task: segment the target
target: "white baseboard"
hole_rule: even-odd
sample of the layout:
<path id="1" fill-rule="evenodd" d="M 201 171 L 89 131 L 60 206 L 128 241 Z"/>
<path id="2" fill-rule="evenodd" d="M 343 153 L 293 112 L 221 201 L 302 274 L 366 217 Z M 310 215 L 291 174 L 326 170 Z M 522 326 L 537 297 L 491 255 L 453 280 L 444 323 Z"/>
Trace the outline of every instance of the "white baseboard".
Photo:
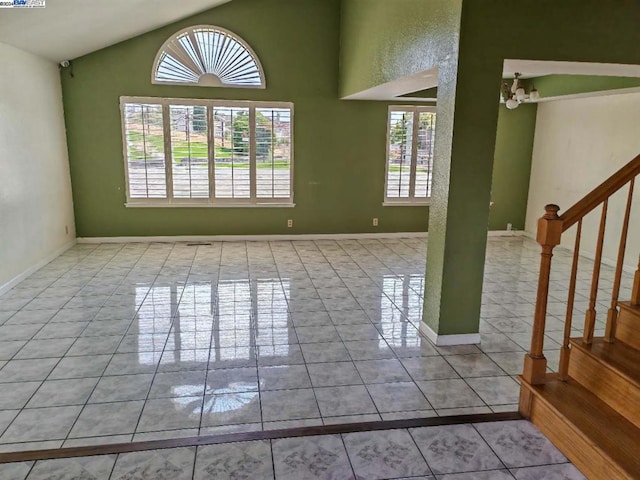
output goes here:
<path id="1" fill-rule="evenodd" d="M 464 345 L 481 344 L 481 338 L 480 333 L 445 335 L 440 335 L 435 332 L 425 323 L 421 321 L 420 326 L 420 331 L 432 342 L 437 346 L 449 346 Z"/>
<path id="2" fill-rule="evenodd" d="M 523 236 L 524 232 L 520 230 L 498 230 L 494 231 L 489 231 L 488 233 L 488 237 L 498 237 Z"/>
<path id="3" fill-rule="evenodd" d="M 29 268 L 2 285 L 0 285 L 0 295 L 6 292 L 25 279 L 29 276 L 55 259 L 77 243 L 75 239 L 69 242 L 68 242 L 45 257 Z"/>
<path id="4" fill-rule="evenodd" d="M 401 232 L 399 233 L 372 233 L 316 234 L 266 235 L 237 235 L 171 236 L 142 236 L 120 237 L 85 237 L 77 239 L 78 243 L 87 244 L 110 243 L 136 243 L 159 242 L 222 242 L 245 241 L 285 241 L 308 240 L 337 240 L 360 239 L 381 239 L 404 238 L 427 238 L 427 232 Z"/>
<path id="5" fill-rule="evenodd" d="M 246 241 L 285 241 L 308 240 L 338 240 L 361 239 L 383 239 L 406 238 L 428 238 L 428 232 L 390 232 L 388 233 L 355 233 L 333 234 L 293 234 L 271 235 L 198 235 L 176 236 L 134 236 L 112 237 L 78 237 L 77 242 L 83 244 L 118 243 L 137 243 L 160 242 L 166 243 L 189 242 L 223 242 Z M 522 236 L 522 231 L 488 231 L 488 237 L 513 236 Z"/>

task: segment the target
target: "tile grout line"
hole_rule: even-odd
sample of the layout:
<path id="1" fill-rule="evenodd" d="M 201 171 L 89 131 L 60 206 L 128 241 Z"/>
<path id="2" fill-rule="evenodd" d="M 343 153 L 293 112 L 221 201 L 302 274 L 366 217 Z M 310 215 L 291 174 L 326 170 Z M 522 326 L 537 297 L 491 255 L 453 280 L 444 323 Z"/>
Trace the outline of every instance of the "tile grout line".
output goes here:
<path id="1" fill-rule="evenodd" d="M 125 333 L 115 347 L 114 351 L 111 355 L 111 357 L 108 362 L 98 380 L 94 386 L 81 409 L 79 413 L 68 432 L 62 444 L 64 447 L 64 443 L 71 440 L 76 440 L 69 437 L 82 414 L 89 405 L 94 405 L 89 402 L 92 396 L 101 380 L 105 377 L 106 372 L 118 351 L 119 348 L 126 336 L 129 329 L 133 323 L 141 306 L 144 302 L 150 293 L 151 289 L 149 289 L 145 295 L 143 300 L 141 304 L 136 306 L 133 313 L 132 318 L 129 324 Z M 136 262 L 131 267 L 128 274 L 135 269 L 136 265 L 143 259 L 145 254 L 150 250 L 151 244 L 149 244 L 141 254 Z M 117 251 L 119 253 L 127 246 L 123 244 L 123 247 Z M 101 404 L 111 403 L 115 403 L 113 402 L 104 402 Z M 96 316 L 100 313 L 100 310 L 97 311 Z M 124 280 L 119 284 L 119 286 L 123 284 Z M 103 436 L 99 435 L 95 438 Z M 77 338 L 82 338 L 81 335 Z M 116 254 L 112 259 L 118 255 Z M 89 325 L 84 329 L 88 328 Z M 79 438 L 84 438 L 82 437 L 76 437 Z M 100 309 L 104 307 L 101 306 Z M 96 404 L 99 405 L 100 403 Z M 133 433 L 132 436 L 133 439 Z"/>
<path id="2" fill-rule="evenodd" d="M 418 444 L 417 441 L 411 432 L 412 428 L 410 428 L 405 429 L 405 430 L 411 439 L 412 442 L 425 462 L 430 473 L 434 478 L 435 480 L 436 476 L 436 475 L 433 470 L 432 466 L 429 464 L 428 460 L 422 451 L 422 450 Z M 427 428 L 429 427 L 424 427 Z"/>
<path id="3" fill-rule="evenodd" d="M 415 385 L 419 392 L 427 403 L 432 411 L 437 414 L 436 410 L 426 396 L 422 391 L 413 377 L 408 371 L 405 366 L 402 362 L 402 360 L 395 351 L 388 343 L 384 337 L 382 337 L 387 345 L 388 345 L 390 350 L 394 355 L 393 359 L 397 360 L 400 364 L 402 368 L 411 380 L 414 385 Z M 381 419 L 383 418 L 382 415 L 374 401 L 370 391 L 367 383 L 365 383 L 363 378 L 354 361 L 354 365 L 373 403 L 376 408 Z M 351 258 L 352 258 L 344 248 L 338 242 L 338 246 Z M 378 329 L 374 322 L 372 322 L 373 326 L 378 330 L 378 334 L 382 336 L 382 334 Z M 397 382 L 381 382 L 381 384 L 395 383 Z M 372 281 L 371 277 L 365 272 L 363 271 L 368 277 Z M 356 300 L 356 301 L 362 308 L 362 305 Z M 364 246 L 367 251 L 371 251 Z M 380 292 L 385 295 L 384 291 Z M 387 413 L 395 413 L 393 412 L 384 412 Z M 398 411 L 397 413 L 405 411 Z M 395 302 L 390 302 L 393 303 L 395 306 Z M 421 356 L 416 358 L 422 358 Z M 429 341 L 424 339 L 422 340 Z M 367 311 L 363 309 L 366 312 Z M 372 360 L 375 361 L 375 359 Z"/>
<path id="4" fill-rule="evenodd" d="M 276 465 L 275 456 L 273 450 L 273 440 L 269 439 L 271 440 L 267 440 L 269 443 L 269 448 L 271 460 L 273 475 L 274 480 L 277 478 L 276 469 Z"/>
<path id="5" fill-rule="evenodd" d="M 81 260 L 76 259 L 76 261 L 72 267 L 63 273 L 58 276 L 50 283 L 39 292 L 35 297 L 31 297 L 30 300 L 25 303 L 20 309 L 16 311 L 1 324 L 0 326 L 5 326 L 10 319 L 20 312 L 24 311 L 23 309 L 39 296 L 43 292 L 49 288 L 55 283 L 59 280 L 81 262 Z M 28 339 L 24 340 L 26 342 L 7 360 L 7 364 L 14 359 L 17 360 L 15 357 L 25 348 L 30 341 L 34 340 L 34 338 L 44 327 L 48 325 L 51 320 L 58 313 L 56 313 L 45 323 Z M 29 398 L 23 407 L 19 409 L 19 413 L 15 416 L 18 416 L 41 387 L 46 380 L 46 377 L 45 380 L 40 380 L 41 384 L 34 391 L 34 392 Z M 15 419 L 15 417 L 9 424 L 6 428 L 0 431 L 0 438 L 9 428 Z M 45 268 L 59 258 L 63 256 L 65 252 L 64 253 L 44 266 L 40 270 Z M 89 256 L 91 252 L 93 252 L 97 247 L 92 248 L 87 254 L 82 257 L 83 259 Z M 14 287 L 10 291 L 18 287 L 22 283 L 29 279 L 27 278 L 22 282 Z M 18 326 L 23 324 L 13 324 Z M 62 308 L 58 308 L 59 312 Z M 70 300 L 64 303 L 67 304 Z M 55 369 L 55 365 L 52 370 Z M 78 292 L 82 289 L 80 288 Z M 21 339 L 17 341 L 22 341 Z M 2 370 L 3 366 L 0 370 Z"/>
<path id="6" fill-rule="evenodd" d="M 22 412 L 26 410 L 33 410 L 27 408 L 28 403 L 34 398 L 37 393 L 60 363 L 62 362 L 65 357 L 63 356 L 59 358 L 59 359 L 44 379 L 40 381 L 41 383 L 40 385 L 29 398 L 22 408 L 19 409 L 19 412 L 5 429 L 3 431 L 1 436 L 0 434 L 0 442 L 4 435 Z M 68 435 L 71 431 L 71 430 L 66 434 L 64 439 L 50 439 L 44 440 L 45 442 L 52 441 L 61 441 L 61 447 L 64 443 Z M 51 319 L 48 320 L 31 338 L 32 341 L 35 336 L 43 329 L 48 325 Z M 78 334 L 77 338 L 81 338 L 81 334 L 87 329 L 91 322 L 92 321 L 88 321 L 86 326 Z M 67 273 L 71 272 L 74 268 L 78 266 L 81 262 L 79 261 L 70 269 L 64 274 L 57 278 L 59 279 Z M 82 258 L 84 259 L 88 257 L 100 247 L 96 245 L 96 248 L 92 249 L 92 251 Z M 82 412 L 84 405 L 80 410 L 71 428 L 74 428 L 73 426 L 79 417 Z M 92 274 L 91 279 L 96 279 L 97 273 L 93 275 Z M 122 250 L 123 246 L 118 249 L 118 252 Z M 77 291 L 79 292 L 85 287 L 82 287 Z M 57 408 L 55 407 L 41 407 L 44 408 Z M 0 444 L 0 448 L 3 445 L 9 445 L 7 444 Z M 65 305 L 71 301 L 70 299 Z M 26 346 L 26 343 L 21 349 Z M 112 258 L 116 255 L 114 254 L 111 258 Z M 50 284 L 51 286 L 55 281 Z M 27 443 L 33 443 L 31 442 L 24 442 Z M 61 308 L 57 310 L 63 310 Z M 72 345 L 76 343 L 74 341 Z M 43 442 L 41 441 L 35 441 L 38 442 Z M 74 321 L 70 323 L 75 323 Z M 16 355 L 20 352 L 18 351 Z M 87 378 L 92 378 L 91 376 Z M 22 443 L 21 441 L 17 443 Z M 28 301 L 27 306 L 29 302 Z"/>
<path id="7" fill-rule="evenodd" d="M 499 461 L 501 465 L 511 473 L 506 465 L 502 459 L 488 441 L 476 427 L 473 423 L 471 424 L 470 424 L 473 429 L 480 437 L 483 441 L 489 448 Z"/>
<path id="8" fill-rule="evenodd" d="M 358 478 L 352 461 L 347 448 L 344 438 L 344 434 L 339 434 L 339 437 L 345 453 L 348 462 L 350 467 L 353 474 L 353 478 L 356 479 Z"/>
<path id="9" fill-rule="evenodd" d="M 214 308 L 213 303 L 210 308 L 215 309 L 216 315 L 212 315 L 212 327 L 207 358 L 207 363 L 205 367 L 205 371 L 204 388 L 201 411 L 198 426 L 198 435 L 200 436 L 203 428 L 202 423 L 204 415 L 204 400 L 206 396 L 210 368 L 211 356 L 214 348 L 213 344 L 215 331 L 213 327 L 216 321 L 219 322 L 219 304 L 217 300 Z M 219 248 L 219 252 L 217 264 L 218 268 L 216 277 L 215 288 L 216 293 L 219 293 L 220 276 L 224 245 L 222 242 Z M 197 247 L 195 256 L 189 271 L 191 272 L 193 268 L 193 263 L 197 257 L 200 247 Z M 211 295 L 213 296 L 214 293 L 213 282 L 211 284 Z M 195 474 L 195 459 L 194 461 L 194 476 Z M 197 455 L 197 448 L 196 450 L 196 457 Z"/>
<path id="10" fill-rule="evenodd" d="M 106 269 L 109 268 L 109 264 L 113 261 L 113 258 L 116 258 L 119 254 L 117 251 L 116 253 L 112 255 L 112 260 L 109 260 L 107 263 L 102 266 L 102 270 L 99 271 L 102 271 Z M 505 268 L 503 268 L 499 271 L 501 272 L 505 275 L 509 275 L 513 276 L 514 274 L 509 270 Z M 85 266 L 84 271 L 89 271 L 88 267 L 95 264 L 95 262 L 94 262 L 89 265 Z M 39 390 L 44 382 L 48 380 L 45 379 L 44 381 L 40 381 L 42 382 L 40 386 L 36 389 L 36 392 L 39 391 Z M 102 308 L 107 304 L 109 300 L 105 300 L 105 304 L 104 302 L 100 308 Z M 445 355 L 438 355 L 441 357 L 445 358 L 445 362 L 450 363 L 446 360 L 447 356 Z M 77 267 L 80 262 L 77 259 L 76 262 L 73 267 Z M 108 297 L 109 299 L 114 298 L 115 293 L 110 293 L 112 294 Z M 87 254 L 82 258 L 85 258 L 91 256 L 91 253 Z M 308 369 L 308 365 L 306 361 L 304 362 L 307 367 L 307 372 L 309 372 Z M 99 274 L 95 273 L 94 274 L 92 278 L 97 278 L 95 277 Z M 485 352 L 479 352 L 477 353 L 482 353 L 488 356 L 489 355 Z M 19 410 L 22 411 L 26 409 L 26 408 L 26 406 Z M 162 351 L 165 351 L 167 347 L 166 346 L 166 341 L 165 344 L 165 349 Z M 84 337 L 77 337 L 76 340 L 80 338 L 86 338 Z M 209 351 L 209 355 L 211 355 L 211 348 Z M 341 340 L 344 345 L 344 339 L 343 341 L 341 336 Z M 123 282 L 121 279 L 120 284 L 123 284 Z M 209 365 L 207 363 L 207 370 L 208 372 L 208 367 Z M 324 256 L 324 253 L 321 248 L 320 250 L 322 251 L 322 252 Z M 397 254 L 401 256 L 402 256 L 402 253 Z M 332 261 L 335 261 L 334 257 L 333 259 L 332 257 Z M 396 356 L 399 360 L 400 358 L 401 357 L 397 357 L 397 353 Z M 158 371 L 156 368 L 156 373 L 157 375 Z M 101 255 L 100 259 L 104 258 Z M 397 271 L 392 269 L 391 271 L 396 272 L 394 271 Z M 337 274 L 337 270 L 336 272 L 335 267 L 334 270 Z M 147 291 L 147 296 L 149 293 L 149 291 Z M 407 318 L 405 317 L 407 316 L 403 315 L 404 318 Z M 486 406 L 487 404 L 487 403 L 483 401 L 484 402 Z M 325 258 L 329 258 L 326 256 L 325 254 Z M 192 267 L 193 265 L 193 261 L 191 265 Z M 63 274 L 61 275 L 63 276 L 67 273 Z M 61 309 L 58 309 L 58 311 L 61 311 Z M 102 376 L 98 378 L 103 378 L 103 376 Z M 32 298 L 33 301 L 33 298 L 38 298 L 36 297 L 38 296 Z M 339 264 L 340 260 L 338 260 L 338 262 Z M 334 266 L 332 263 L 332 266 L 333 268 Z M 501 368 L 503 368 L 499 366 L 501 365 L 497 365 Z M 155 379 L 155 374 L 153 376 Z M 52 287 L 47 287 L 47 288 L 51 288 Z M 403 362 L 400 359 L 401 363 Z M 93 378 L 91 377 L 86 377 L 89 378 Z M 399 274 L 395 274 L 396 276 Z M 353 292 L 351 292 L 352 294 L 353 296 Z M 326 307 L 325 305 L 325 309 L 326 311 Z M 122 336 L 124 337 L 126 334 Z M 121 341 L 122 343 L 122 339 L 121 337 Z M 24 348 L 24 346 L 20 348 Z M 63 356 L 63 358 L 67 358 L 65 357 Z M 414 379 L 414 383 L 416 382 Z M 471 387 L 469 386 L 469 388 L 473 388 Z M 86 407 L 86 403 L 85 401 L 85 405 Z M 78 290 L 81 291 L 82 289 Z M 24 343 L 28 343 L 28 340 L 27 342 Z M 488 407 L 492 408 L 491 406 Z M 389 248 L 387 247 L 386 247 L 384 248 Z M 349 258 L 354 258 L 352 257 L 351 257 Z M 217 272 L 220 273 L 220 271 Z M 340 276 L 339 273 L 338 276 Z M 52 282 L 55 283 L 55 282 L 56 281 Z M 365 311 L 364 308 L 363 311 Z M 463 379 L 465 378 L 463 377 L 462 377 Z M 175 249 L 175 244 L 174 247 Z M 156 277 L 158 276 L 157 274 Z M 184 289 L 183 292 L 184 294 Z M 335 323 L 334 326 L 335 328 Z M 313 384 L 312 387 L 313 389 Z M 316 400 L 317 402 L 317 397 Z M 375 406 L 375 401 L 374 404 Z M 99 251 L 98 253 L 100 253 Z M 379 253 L 378 251 L 377 253 Z M 180 260 L 179 258 L 178 260 Z M 331 263 L 330 261 L 329 263 Z M 340 278 L 342 278 L 341 276 Z M 371 278 L 370 276 L 369 278 Z M 52 283 L 51 285 L 53 285 Z M 83 288 L 85 288 L 84 286 Z M 46 287 L 45 289 L 46 291 Z M 69 301 L 71 301 L 70 299 Z M 160 353 L 162 353 L 161 351 Z M 352 359 L 351 361 L 353 361 Z M 479 376 L 478 378 L 480 378 Z M 148 391 L 147 393 L 149 393 Z M 344 251 L 344 248 L 343 249 Z M 138 306 L 139 308 L 139 305 Z M 75 342 L 74 343 L 75 345 Z M 394 352 L 395 354 L 395 351 Z M 494 362 L 495 364 L 495 361 Z M 55 370 L 55 367 L 54 368 Z M 406 371 L 406 368 L 405 369 Z M 365 385 L 366 387 L 366 384 Z"/>
<path id="11" fill-rule="evenodd" d="M 309 379 L 310 387 L 313 394 L 319 417 L 322 424 L 326 426 L 325 418 L 320 408 L 320 403 L 318 400 L 316 393 L 316 389 L 313 385 L 309 371 L 308 364 L 303 352 L 303 359 L 306 372 Z M 328 312 L 324 303 L 318 292 L 316 285 L 313 282 L 312 278 L 307 267 L 304 263 L 297 248 L 293 245 L 294 250 L 300 261 L 303 267 L 306 274 L 310 279 L 314 289 L 323 306 L 326 312 Z M 317 242 L 312 242 L 317 250 L 318 249 Z M 341 339 L 341 342 L 346 351 L 346 346 L 345 346 Z M 301 345 L 298 337 L 298 343 Z M 347 350 L 347 352 L 350 358 L 350 355 Z M 296 330 L 296 336 L 297 334 L 297 328 Z"/>
<path id="12" fill-rule="evenodd" d="M 171 336 L 171 332 L 175 327 L 175 320 L 182 297 L 186 288 L 186 280 L 182 286 L 179 298 L 176 299 L 175 311 L 170 311 L 171 316 L 171 320 L 169 328 L 169 333 L 165 339 L 162 350 L 158 352 L 154 351 L 150 352 L 153 356 L 155 364 L 155 368 L 152 374 L 152 378 L 135 425 L 132 434 L 132 441 L 136 434 L 140 424 L 141 419 L 150 399 L 149 396 L 156 378 L 164 352 Z M 163 268 L 165 268 L 178 244 L 174 243 L 169 251 L 152 284 L 151 288 L 147 294 L 147 296 L 152 292 L 153 286 L 158 280 Z M 155 354 L 159 352 L 159 357 L 157 362 L 155 362 Z M 188 271 L 191 272 L 191 266 Z M 173 308 L 172 304 L 170 308 Z"/>
<path id="13" fill-rule="evenodd" d="M 357 372 L 359 377 L 362 382 L 362 385 L 367 393 L 367 395 L 376 411 L 376 413 L 381 420 L 382 420 L 382 415 L 380 411 L 364 381 L 360 372 L 357 368 L 356 363 L 355 365 L 356 360 L 354 360 L 345 344 L 343 339 L 339 332 L 338 331 L 338 335 L 341 340 L 341 342 L 346 350 Z M 339 274 L 335 269 L 320 247 L 318 246 L 317 242 L 313 241 L 314 244 L 330 267 L 343 284 L 344 284 L 344 282 Z M 324 425 L 325 423 L 325 419 L 320 412 L 323 423 Z M 339 242 L 336 242 L 339 247 L 344 251 L 340 245 L 339 246 Z M 353 297 L 355 301 L 359 304 L 355 298 L 356 297 Z M 334 328 L 337 332 L 337 330 L 334 324 Z M 315 389 L 314 391 L 314 397 L 315 395 Z M 319 407 L 319 402 L 318 404 L 318 409 Z M 324 302 L 322 302 L 323 304 L 324 306 Z M 325 305 L 325 309 L 326 311 L 326 307 Z M 316 400 L 317 402 L 317 398 L 316 396 Z"/>
<path id="14" fill-rule="evenodd" d="M 382 416 L 377 406 L 361 375 L 355 364 L 355 360 L 354 360 L 345 343 L 345 341 L 340 334 L 335 325 L 332 326 L 337 331 L 340 341 L 347 352 L 355 369 L 358 374 L 358 376 L 362 382 L 361 386 L 362 385 L 367 393 L 367 395 L 376 411 L 377 416 L 382 420 Z M 344 285 L 344 282 L 338 272 L 336 271 L 331 262 L 326 256 L 319 245 L 314 240 L 314 244 L 316 248 L 325 260 L 331 269 L 332 269 L 336 276 Z M 322 412 L 320 412 L 321 417 L 323 424 L 327 425 L 326 418 L 322 414 Z M 319 403 L 315 394 L 315 389 L 313 386 L 314 396 L 316 397 L 316 401 L 319 409 Z M 320 298 L 323 305 L 324 305 L 324 302 L 318 293 L 318 295 Z M 329 310 L 327 310 L 326 305 L 324 307 L 328 315 Z M 341 386 L 339 386 L 327 387 L 330 388 L 337 388 Z M 344 415 L 346 418 L 353 415 Z M 354 414 L 357 415 L 367 415 L 365 414 Z M 357 300 L 353 297 L 356 302 L 357 304 Z M 335 242 L 338 243 L 338 247 L 340 242 Z M 305 366 L 307 365 L 305 360 Z M 317 287 L 316 292 L 317 294 Z"/>
<path id="15" fill-rule="evenodd" d="M 265 431 L 265 423 L 266 423 L 263 412 L 262 397 L 262 392 L 260 388 L 260 369 L 266 367 L 260 367 L 259 357 L 257 366 L 258 380 L 259 396 L 261 416 L 262 426 L 262 430 Z M 299 346 L 301 355 L 309 378 L 309 383 L 311 384 L 310 376 L 307 368 L 306 367 L 306 360 L 303 353 L 301 345 L 299 342 L 298 333 L 294 324 L 293 327 L 296 337 L 297 343 Z M 278 274 L 278 278 L 282 281 L 282 277 L 276 261 L 271 242 L 268 242 L 269 250 L 274 260 L 275 269 Z M 293 322 L 289 308 L 290 304 L 290 298 L 287 298 L 285 293 L 285 299 L 287 307 L 287 324 L 290 319 L 293 325 Z M 275 476 L 275 460 L 273 457 L 273 446 L 271 441 L 270 443 L 270 447 L 272 454 L 272 460 L 274 471 L 274 478 Z M 318 403 L 314 393 L 314 397 L 318 410 L 318 414 L 321 416 Z M 292 241 L 291 243 L 292 249 L 296 251 Z M 298 419 L 298 421 L 303 421 L 306 419 Z M 285 421 L 291 421 L 290 419 Z"/>

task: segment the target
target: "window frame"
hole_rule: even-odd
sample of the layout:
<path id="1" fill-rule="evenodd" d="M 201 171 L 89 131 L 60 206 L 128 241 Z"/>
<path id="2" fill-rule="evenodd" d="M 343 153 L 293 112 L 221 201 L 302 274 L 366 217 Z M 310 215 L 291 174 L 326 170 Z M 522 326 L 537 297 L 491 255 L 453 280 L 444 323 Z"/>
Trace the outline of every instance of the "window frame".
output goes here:
<path id="1" fill-rule="evenodd" d="M 125 177 L 126 200 L 125 207 L 146 208 L 170 207 L 243 208 L 277 207 L 286 208 L 295 207 L 294 198 L 294 104 L 290 102 L 224 100 L 121 96 L 120 101 L 120 109 Z M 125 108 L 127 104 L 161 105 L 163 114 L 164 155 L 165 163 L 166 198 L 131 198 Z M 170 110 L 170 106 L 193 106 L 206 107 L 207 115 L 209 198 L 173 198 L 173 166 Z M 213 123 L 213 110 L 217 107 L 248 108 L 250 116 L 249 166 L 250 172 L 250 197 L 246 199 L 236 198 L 215 198 L 215 146 L 214 141 L 215 129 Z M 257 167 L 256 130 L 255 111 L 262 108 L 281 108 L 290 110 L 290 177 L 288 198 L 265 198 L 257 197 Z"/>
<path id="2" fill-rule="evenodd" d="M 205 30 L 220 33 L 239 45 L 246 51 L 255 63 L 260 79 L 260 85 L 244 85 L 225 83 L 215 86 L 225 88 L 258 89 L 266 89 L 266 77 L 264 69 L 260 60 L 256 53 L 250 45 L 245 40 L 235 33 L 225 28 L 213 25 L 200 24 L 184 28 L 170 36 L 163 44 L 157 53 L 154 61 L 151 73 L 151 83 L 159 85 L 188 86 L 211 87 L 212 85 L 199 83 L 201 81 L 193 82 L 186 82 L 164 81 L 157 78 L 158 70 L 164 55 L 169 54 L 170 47 L 181 37 L 187 35 L 193 43 L 195 39 L 195 32 L 199 30 Z"/>
<path id="3" fill-rule="evenodd" d="M 385 167 L 384 197 L 383 206 L 429 206 L 431 202 L 431 196 L 425 197 L 415 197 L 415 187 L 418 151 L 418 144 L 419 128 L 415 128 L 419 125 L 419 113 L 425 112 L 437 114 L 437 106 L 390 105 L 388 109 L 386 128 L 387 141 L 386 142 Z M 412 144 L 409 187 L 409 197 L 388 197 L 388 188 L 391 146 L 391 114 L 398 111 L 403 112 L 414 112 L 414 124 L 412 130 Z M 436 120 L 436 137 L 437 135 L 437 118 Z M 428 189 L 431 193 L 432 188 Z"/>

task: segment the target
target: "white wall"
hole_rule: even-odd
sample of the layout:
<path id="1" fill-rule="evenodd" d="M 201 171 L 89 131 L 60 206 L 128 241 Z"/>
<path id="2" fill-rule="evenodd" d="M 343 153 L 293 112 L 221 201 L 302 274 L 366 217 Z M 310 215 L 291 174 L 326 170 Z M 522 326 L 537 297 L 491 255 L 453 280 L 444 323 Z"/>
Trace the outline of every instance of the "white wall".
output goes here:
<path id="1" fill-rule="evenodd" d="M 561 207 L 561 213 L 605 180 L 612 174 L 640 153 L 640 93 L 626 94 L 540 103 L 538 107 L 526 225 L 527 232 L 535 232 L 537 220 L 544 212 L 544 204 L 555 203 Z M 604 257 L 610 261 L 616 260 L 622 223 L 628 191 L 626 187 L 610 200 L 604 251 Z M 629 238 L 625 265 L 634 268 L 637 264 L 640 251 L 640 178 L 636 183 Z M 585 219 L 581 251 L 594 253 L 601 210 L 599 207 Z M 573 249 L 575 235 L 564 235 L 563 245 Z"/>
<path id="2" fill-rule="evenodd" d="M 74 220 L 59 71 L 56 64 L 0 42 L 0 289 L 17 276 L 46 259 L 75 239 Z"/>

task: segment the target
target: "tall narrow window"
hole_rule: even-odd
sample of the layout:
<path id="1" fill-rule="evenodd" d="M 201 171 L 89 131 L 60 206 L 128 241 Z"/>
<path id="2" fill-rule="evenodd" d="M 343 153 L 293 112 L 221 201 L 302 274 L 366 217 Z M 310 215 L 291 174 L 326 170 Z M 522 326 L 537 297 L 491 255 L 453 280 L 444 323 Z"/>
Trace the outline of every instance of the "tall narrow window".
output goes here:
<path id="1" fill-rule="evenodd" d="M 293 164 L 293 104 L 279 103 L 201 100 L 143 99 L 122 97 L 121 102 L 125 143 L 125 163 L 128 181 L 127 206 L 208 206 L 228 205 L 267 206 L 272 205 L 293 206 L 292 176 Z"/>
<path id="2" fill-rule="evenodd" d="M 133 199 L 162 199 L 167 198 L 163 119 L 162 106 L 153 104 L 129 103 L 123 110 L 126 147 L 126 155 L 128 178 L 128 189 L 129 197 Z"/>
<path id="3" fill-rule="evenodd" d="M 390 107 L 388 123 L 388 144 L 385 195 L 385 204 L 426 204 L 431 194 L 431 188 L 435 139 L 436 114 L 434 107 L 417 107 L 403 106 L 401 107 Z"/>
<path id="4" fill-rule="evenodd" d="M 172 167 L 172 175 L 173 197 L 177 199 L 196 199 L 209 198 L 209 180 L 207 107 L 201 106 L 178 106 L 170 105 L 170 114 L 171 145 Z"/>
<path id="5" fill-rule="evenodd" d="M 277 108 L 257 108 L 256 113 L 256 193 L 258 198 L 288 198 L 291 190 L 291 109 Z"/>
<path id="6" fill-rule="evenodd" d="M 415 198 L 429 198 L 431 195 L 431 190 L 433 163 L 435 142 L 435 134 L 436 114 L 432 112 L 419 111 L 417 114 L 418 124 L 418 133 L 416 159 L 415 186 Z"/>
<path id="7" fill-rule="evenodd" d="M 251 197 L 250 146 L 250 109 L 241 107 L 229 107 L 221 106 L 214 109 L 215 181 L 216 198 L 225 199 L 247 199 Z"/>

